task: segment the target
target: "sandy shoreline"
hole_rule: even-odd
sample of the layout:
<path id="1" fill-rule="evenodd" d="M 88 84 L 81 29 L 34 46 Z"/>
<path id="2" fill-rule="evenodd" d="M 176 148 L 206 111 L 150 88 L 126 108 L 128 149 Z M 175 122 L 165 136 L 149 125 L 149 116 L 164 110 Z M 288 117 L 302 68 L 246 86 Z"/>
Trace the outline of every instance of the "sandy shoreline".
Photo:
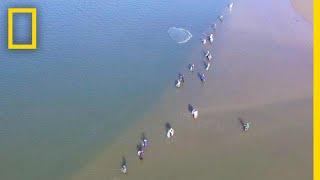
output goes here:
<path id="1" fill-rule="evenodd" d="M 170 86 L 159 104 L 137 124 L 119 137 L 117 141 L 104 152 L 78 172 L 71 175 L 70 179 L 111 179 L 152 180 L 175 179 L 247 179 L 251 180 L 262 179 L 312 179 L 312 44 L 312 29 L 292 8 L 289 1 L 263 0 L 257 2 L 253 0 L 235 1 L 233 13 L 219 26 L 214 48 L 216 60 L 213 69 L 207 73 L 208 80 L 205 86 L 201 85 L 195 74 L 186 73 L 186 83 L 184 87 L 178 90 Z M 135 145 L 143 131 L 151 140 L 151 146 L 146 152 L 145 160 L 141 163 L 136 156 Z M 165 122 L 170 122 L 176 130 L 176 136 L 171 140 L 164 139 L 164 126 Z M 253 128 L 247 133 L 243 135 L 238 121 L 239 117 L 253 121 Z M 200 111 L 200 118 L 195 121 L 191 119 L 187 109 L 189 103 L 196 105 Z M 127 158 L 129 169 L 129 174 L 125 176 L 118 172 L 122 155 Z M 190 61 L 196 63 L 201 70 L 201 47 L 190 54 Z"/>

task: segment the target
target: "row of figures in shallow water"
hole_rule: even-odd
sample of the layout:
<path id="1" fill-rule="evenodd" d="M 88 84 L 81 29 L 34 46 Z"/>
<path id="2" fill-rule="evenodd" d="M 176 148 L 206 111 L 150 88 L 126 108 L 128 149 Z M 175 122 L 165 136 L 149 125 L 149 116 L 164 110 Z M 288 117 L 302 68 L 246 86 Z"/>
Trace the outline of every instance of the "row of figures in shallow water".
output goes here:
<path id="1" fill-rule="evenodd" d="M 149 142 L 144 133 L 141 136 L 140 141 L 137 145 L 137 155 L 140 160 L 143 160 L 144 159 L 144 155 L 145 151 L 147 148 L 149 144 Z"/>
<path id="2" fill-rule="evenodd" d="M 206 36 L 208 37 L 201 40 L 202 42 L 202 44 L 206 44 L 208 41 L 212 44 L 214 39 L 214 35 L 215 34 L 211 33 L 210 34 Z M 227 8 L 231 14 L 231 12 L 233 7 L 233 2 L 232 2 L 230 3 L 229 3 Z M 224 19 L 224 15 L 220 15 L 216 18 L 222 23 Z M 210 27 L 215 31 L 217 27 L 217 23 L 215 23 Z"/>
<path id="3" fill-rule="evenodd" d="M 207 72 L 210 69 L 213 58 L 213 57 L 212 53 L 208 50 L 207 49 L 204 53 L 205 60 L 203 64 L 204 64 L 204 68 Z M 184 83 L 184 77 L 182 73 L 180 73 L 178 74 L 178 78 L 179 79 L 175 80 L 175 86 L 178 88 L 182 87 L 182 86 Z M 206 44 L 207 40 L 212 44 L 214 39 L 214 35 L 211 33 L 212 34 L 208 35 L 208 39 L 203 39 L 202 42 L 204 44 Z M 202 83 L 204 83 L 206 80 L 206 78 L 204 74 L 199 72 L 198 75 L 199 78 Z M 195 64 L 189 64 L 188 66 L 188 70 L 193 73 L 195 70 Z M 216 24 L 214 24 L 214 28 L 216 28 Z"/>
<path id="4" fill-rule="evenodd" d="M 141 136 L 140 141 L 137 146 L 137 155 L 140 160 L 144 160 L 144 155 L 146 150 L 149 145 L 149 141 L 146 137 L 144 133 Z M 204 62 L 204 70 L 209 71 L 213 57 L 211 52 L 208 50 L 204 52 L 204 55 L 206 59 Z M 173 138 L 175 134 L 175 131 L 171 124 L 167 123 L 165 124 L 166 132 L 166 137 L 169 139 Z M 177 78 L 175 82 L 175 86 L 178 88 L 182 87 L 185 81 L 183 73 L 179 73 Z M 199 115 L 199 113 L 198 109 L 189 104 L 188 108 L 191 115 L 193 119 L 197 119 Z M 210 34 L 205 36 L 207 37 L 201 40 L 203 45 L 207 44 L 208 41 L 211 44 L 213 44 L 215 35 L 211 32 Z M 123 174 L 127 174 L 128 170 L 127 160 L 123 157 L 121 165 L 121 169 L 120 169 Z M 242 125 L 242 130 L 245 132 L 249 130 L 251 123 L 240 119 L 241 127 Z M 199 71 L 198 76 L 201 82 L 204 83 L 206 80 L 205 74 L 200 72 Z M 194 72 L 195 70 L 195 64 L 189 64 L 188 68 L 190 72 Z M 233 2 L 231 2 L 227 7 L 230 12 L 232 11 L 233 6 Z M 221 15 L 216 18 L 221 22 L 223 22 L 224 17 L 225 16 Z M 211 27 L 214 31 L 216 31 L 217 25 L 215 22 Z"/>
<path id="5" fill-rule="evenodd" d="M 184 75 L 181 73 L 179 73 L 178 75 L 178 79 L 175 81 L 175 85 L 178 89 L 179 88 L 184 84 Z"/>
<path id="6" fill-rule="evenodd" d="M 137 155 L 139 159 L 139 160 L 143 160 L 144 158 L 145 151 L 149 145 L 149 140 L 147 139 L 145 134 L 143 133 L 141 136 L 140 141 L 137 145 Z M 171 124 L 167 122 L 165 125 L 166 131 L 166 137 L 169 139 L 173 138 L 175 134 L 175 131 Z M 120 169 L 123 174 L 127 174 L 128 170 L 128 167 L 126 159 L 125 160 L 124 156 L 121 165 L 121 169 Z M 198 118 L 199 113 L 197 109 L 190 105 L 189 106 L 189 111 L 190 111 L 193 118 L 196 119 Z"/>
<path id="7" fill-rule="evenodd" d="M 204 55 L 206 59 L 206 61 L 204 61 L 205 70 L 208 72 L 211 66 L 211 62 L 213 58 L 212 53 L 208 50 L 207 50 Z M 207 44 L 207 42 L 210 42 L 210 44 L 213 44 L 214 38 L 215 37 L 213 33 L 209 33 L 211 34 L 205 36 L 207 37 L 201 40 L 203 45 Z M 175 86 L 178 88 L 182 87 L 184 80 L 183 75 L 180 73 L 179 72 L 178 78 L 175 82 Z M 203 81 L 203 84 L 206 80 L 205 75 L 202 73 L 198 73 L 198 76 L 202 83 Z M 195 64 L 189 64 L 188 68 L 190 72 L 194 72 L 195 70 Z M 230 12 L 232 11 L 233 6 L 233 2 L 230 2 L 227 7 Z M 217 19 L 221 22 L 223 22 L 224 17 L 223 15 L 219 15 Z M 211 26 L 215 33 L 217 27 L 217 23 L 215 23 Z"/>
<path id="8" fill-rule="evenodd" d="M 206 71 L 210 71 L 209 70 L 211 66 L 212 55 L 209 50 L 205 52 L 206 61 L 204 61 L 204 68 Z M 175 82 L 175 86 L 178 88 L 183 87 L 181 86 L 185 83 L 184 76 L 181 72 L 180 74 L 179 72 L 178 77 Z M 198 76 L 199 78 L 202 83 L 204 83 L 206 81 L 206 77 L 205 77 L 204 73 L 200 73 L 199 71 Z M 188 68 L 190 72 L 194 72 L 195 70 L 195 64 L 190 64 L 189 63 Z"/>
<path id="9" fill-rule="evenodd" d="M 144 153 L 145 149 L 149 146 L 149 142 L 144 133 L 143 133 L 141 137 L 141 141 L 137 146 L 137 155 L 140 160 L 143 160 L 144 158 Z M 166 137 L 169 139 L 173 138 L 175 134 L 175 131 L 169 122 L 165 124 L 166 132 Z M 243 132 L 247 132 L 249 129 L 251 125 L 251 122 L 247 121 L 242 120 L 244 119 L 239 118 Z M 189 111 L 190 111 L 193 118 L 196 119 L 198 118 L 199 112 L 198 110 L 189 104 Z M 126 159 L 123 157 L 122 163 L 121 166 L 121 171 L 123 174 L 127 174 L 128 170 Z"/>
<path id="10" fill-rule="evenodd" d="M 140 141 L 137 145 L 136 149 L 137 151 L 137 155 L 140 160 L 143 160 L 144 158 L 145 151 L 149 145 L 149 140 L 147 139 L 145 134 L 143 132 L 140 139 Z M 123 174 L 127 174 L 128 170 L 128 167 L 127 162 L 124 157 L 123 157 L 121 165 L 121 169 L 120 169 Z"/>
<path id="11" fill-rule="evenodd" d="M 211 44 L 213 44 L 214 38 L 214 36 L 212 32 L 211 34 L 209 34 L 207 38 L 202 39 L 202 44 L 206 44 L 208 40 Z M 213 27 L 216 27 L 216 24 L 214 24 Z"/>

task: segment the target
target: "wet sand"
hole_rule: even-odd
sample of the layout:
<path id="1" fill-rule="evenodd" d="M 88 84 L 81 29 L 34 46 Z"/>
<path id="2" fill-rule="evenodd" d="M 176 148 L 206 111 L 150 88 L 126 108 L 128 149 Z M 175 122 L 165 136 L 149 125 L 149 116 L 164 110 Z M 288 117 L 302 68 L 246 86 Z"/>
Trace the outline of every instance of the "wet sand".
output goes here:
<path id="1" fill-rule="evenodd" d="M 301 12 L 301 15 L 305 17 L 305 19 L 309 21 L 311 23 L 313 23 L 313 0 L 291 0 L 294 7 L 300 14 Z"/>
<path id="2" fill-rule="evenodd" d="M 84 179 L 100 179 L 114 180 L 122 179 L 139 180 L 144 179 L 148 180 L 181 179 L 187 180 L 202 179 L 272 179 L 277 180 L 290 179 L 312 179 L 312 30 L 310 26 L 292 7 L 289 0 L 280 1 L 274 0 L 243 0 L 235 1 L 232 14 L 227 16 L 224 22 L 218 25 L 217 35 L 213 50 L 215 59 L 211 70 L 205 74 L 209 80 L 202 86 L 196 75 L 197 71 L 204 72 L 201 44 L 199 41 L 199 48 L 190 53 L 190 62 L 196 63 L 196 73 L 186 72 L 186 66 L 181 69 L 185 74 L 186 82 L 181 89 L 174 88 L 172 83 L 157 106 L 135 125 L 119 136 L 113 145 L 100 154 L 79 171 L 71 175 L 69 179 L 79 180 Z M 139 161 L 136 155 L 136 146 L 143 131 L 151 141 L 150 147 L 146 151 L 145 160 Z M 176 129 L 176 136 L 169 140 L 165 138 L 165 125 L 167 121 Z M 242 132 L 238 118 L 251 121 L 253 127 L 246 133 Z M 126 157 L 129 169 L 127 175 L 121 175 L 119 169 L 122 156 Z M 188 104 L 194 105 L 199 109 L 200 115 L 197 120 L 193 120 L 188 110 Z"/>

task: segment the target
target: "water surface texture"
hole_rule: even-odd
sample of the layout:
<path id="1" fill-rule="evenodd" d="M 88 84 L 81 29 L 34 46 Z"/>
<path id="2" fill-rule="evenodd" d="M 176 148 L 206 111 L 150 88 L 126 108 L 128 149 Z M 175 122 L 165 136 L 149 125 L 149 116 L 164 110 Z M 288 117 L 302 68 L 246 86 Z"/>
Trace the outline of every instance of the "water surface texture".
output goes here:
<path id="1" fill-rule="evenodd" d="M 182 28 L 172 27 L 171 27 L 168 29 L 168 33 L 169 35 L 172 39 L 173 40 L 178 43 L 185 43 L 189 41 L 192 37 L 192 34 L 187 30 Z"/>
<path id="2" fill-rule="evenodd" d="M 212 22 L 227 4 L 226 0 L 206 0 L 202 1 L 192 0 L 188 1 L 176 0 L 151 1 L 145 0 L 134 1 L 103 0 L 53 0 L 45 1 L 23 0 L 0 1 L 0 21 L 1 25 L 0 36 L 0 179 L 7 180 L 51 180 L 63 179 L 68 175 L 82 167 L 99 152 L 109 146 L 118 135 L 135 122 L 155 104 L 168 86 L 172 84 L 172 79 L 176 77 L 177 71 L 187 61 L 188 51 L 198 45 L 203 31 Z M 38 11 L 38 49 L 34 51 L 19 51 L 7 50 L 7 25 L 7 11 L 8 7 L 36 7 Z M 195 36 L 187 44 L 177 44 L 168 36 L 167 31 L 169 27 L 185 27 Z M 27 29 L 25 21 L 20 20 L 15 24 L 15 28 Z M 22 41 L 29 41 L 23 35 L 23 31 L 16 30 L 17 36 Z"/>

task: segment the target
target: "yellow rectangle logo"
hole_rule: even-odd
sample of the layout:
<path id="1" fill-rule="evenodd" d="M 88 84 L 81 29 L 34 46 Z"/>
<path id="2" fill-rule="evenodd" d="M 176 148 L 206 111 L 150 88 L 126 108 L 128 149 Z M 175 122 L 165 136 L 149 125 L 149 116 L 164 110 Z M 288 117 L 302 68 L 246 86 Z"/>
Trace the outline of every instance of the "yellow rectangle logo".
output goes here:
<path id="1" fill-rule="evenodd" d="M 9 8 L 8 11 L 8 49 L 37 49 L 37 9 L 35 8 Z M 14 44 L 13 39 L 14 36 L 13 31 L 13 15 L 16 13 L 31 13 L 32 19 L 32 40 L 31 44 Z"/>

